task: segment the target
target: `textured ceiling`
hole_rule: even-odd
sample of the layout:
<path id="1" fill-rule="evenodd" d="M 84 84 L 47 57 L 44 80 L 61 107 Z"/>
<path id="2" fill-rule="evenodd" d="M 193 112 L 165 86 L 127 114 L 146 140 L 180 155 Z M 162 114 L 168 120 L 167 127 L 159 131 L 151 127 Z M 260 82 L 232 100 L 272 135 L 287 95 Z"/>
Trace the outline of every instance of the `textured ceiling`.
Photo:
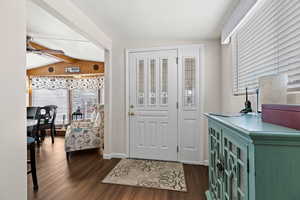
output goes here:
<path id="1" fill-rule="evenodd" d="M 240 0 L 97 0 L 71 0 L 85 13 L 109 36 L 133 40 L 187 40 L 210 39 L 220 38 L 221 30 L 225 20 L 230 12 Z"/>

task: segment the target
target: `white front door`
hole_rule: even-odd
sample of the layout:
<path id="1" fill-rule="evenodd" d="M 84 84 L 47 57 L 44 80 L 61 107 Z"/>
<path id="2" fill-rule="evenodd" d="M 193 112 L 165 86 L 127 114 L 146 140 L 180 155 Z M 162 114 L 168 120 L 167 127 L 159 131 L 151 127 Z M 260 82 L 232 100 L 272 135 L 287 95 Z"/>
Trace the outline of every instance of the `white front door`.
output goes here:
<path id="1" fill-rule="evenodd" d="M 130 148 L 130 157 L 135 158 L 177 161 L 178 159 L 178 146 L 178 108 L 178 93 L 178 67 L 176 61 L 178 50 L 162 50 L 160 51 L 154 51 L 129 53 L 129 108 L 129 126 Z"/>
<path id="2" fill-rule="evenodd" d="M 203 161 L 201 148 L 203 148 L 205 142 L 202 134 L 201 138 L 201 132 L 204 133 L 203 119 L 201 123 L 201 103 L 203 106 L 203 94 L 203 86 L 202 82 L 204 78 L 203 73 L 201 70 L 201 48 L 192 46 L 188 46 L 179 50 L 180 60 L 179 58 L 178 77 L 179 93 L 178 97 L 179 105 L 178 130 L 179 134 L 179 157 L 180 161 L 187 163 L 199 163 Z"/>

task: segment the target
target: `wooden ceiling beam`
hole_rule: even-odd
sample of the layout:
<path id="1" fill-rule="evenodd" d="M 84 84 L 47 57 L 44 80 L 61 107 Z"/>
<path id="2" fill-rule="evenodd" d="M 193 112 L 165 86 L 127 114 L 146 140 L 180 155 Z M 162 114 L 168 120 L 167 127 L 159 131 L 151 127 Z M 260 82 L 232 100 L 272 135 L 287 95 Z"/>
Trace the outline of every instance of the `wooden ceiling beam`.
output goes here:
<path id="1" fill-rule="evenodd" d="M 104 63 L 105 62 L 99 62 L 82 60 L 78 60 L 77 62 L 70 64 L 71 63 L 61 62 L 47 65 L 34 68 L 30 69 L 27 70 L 27 76 L 64 76 L 85 75 L 98 75 L 103 74 L 105 70 Z M 77 73 L 67 73 L 65 70 L 66 67 L 70 67 L 70 66 L 75 67 L 79 67 L 81 72 Z"/>
<path id="2" fill-rule="evenodd" d="M 63 61 L 67 63 L 74 63 L 78 61 L 79 60 L 74 58 L 61 54 L 57 54 L 45 53 L 45 54 L 55 58 Z M 42 45 L 38 44 L 34 42 L 29 42 L 30 46 L 37 50 L 50 50 L 50 49 Z"/>

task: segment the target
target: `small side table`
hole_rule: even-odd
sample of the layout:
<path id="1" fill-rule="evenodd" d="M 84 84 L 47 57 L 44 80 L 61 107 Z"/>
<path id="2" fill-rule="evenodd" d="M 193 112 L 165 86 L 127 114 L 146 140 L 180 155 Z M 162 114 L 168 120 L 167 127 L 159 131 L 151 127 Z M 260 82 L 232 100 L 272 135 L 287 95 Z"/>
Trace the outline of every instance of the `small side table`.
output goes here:
<path id="1" fill-rule="evenodd" d="M 78 119 L 82 120 L 83 118 L 83 114 L 78 112 L 74 112 L 72 115 L 72 120 L 78 120 Z"/>

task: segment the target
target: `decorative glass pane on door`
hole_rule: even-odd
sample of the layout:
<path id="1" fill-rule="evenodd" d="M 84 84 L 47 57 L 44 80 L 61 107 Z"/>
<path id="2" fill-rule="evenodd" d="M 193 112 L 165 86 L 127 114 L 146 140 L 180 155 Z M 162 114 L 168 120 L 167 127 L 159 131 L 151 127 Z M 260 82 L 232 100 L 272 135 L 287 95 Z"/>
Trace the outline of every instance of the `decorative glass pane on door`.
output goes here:
<path id="1" fill-rule="evenodd" d="M 160 94 L 161 104 L 164 105 L 168 104 L 168 59 L 162 59 L 161 62 L 160 80 Z"/>
<path id="2" fill-rule="evenodd" d="M 144 60 L 140 60 L 138 61 L 137 74 L 137 104 L 140 105 L 144 105 L 145 97 L 145 90 L 144 86 L 145 80 L 145 65 Z"/>
<path id="3" fill-rule="evenodd" d="M 155 59 L 151 59 L 150 61 L 149 78 L 149 104 L 151 105 L 155 105 L 156 103 L 156 61 Z"/>
<path id="4" fill-rule="evenodd" d="M 195 81 L 196 77 L 195 58 L 185 58 L 184 61 L 184 105 L 187 106 L 191 106 L 195 105 L 195 89 L 196 83 Z"/>

